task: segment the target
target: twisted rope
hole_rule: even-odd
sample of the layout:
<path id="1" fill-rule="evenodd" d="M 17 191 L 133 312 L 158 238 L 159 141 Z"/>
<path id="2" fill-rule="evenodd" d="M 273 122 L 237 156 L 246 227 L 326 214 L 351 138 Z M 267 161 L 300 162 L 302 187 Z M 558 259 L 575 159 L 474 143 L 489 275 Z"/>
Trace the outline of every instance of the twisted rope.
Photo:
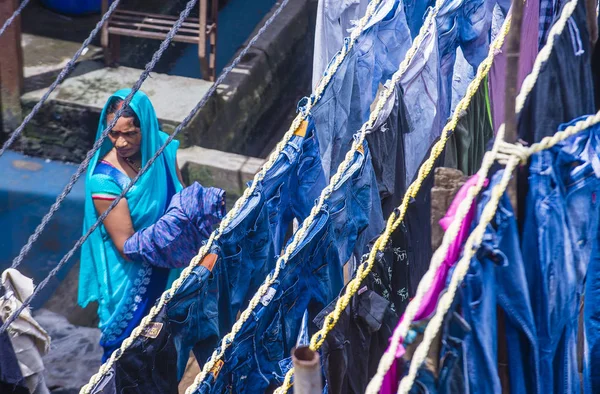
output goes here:
<path id="1" fill-rule="evenodd" d="M 457 105 L 452 117 L 443 129 L 439 140 L 432 148 L 429 158 L 424 162 L 419 170 L 417 179 L 409 186 L 397 213 L 395 210 L 390 216 L 383 233 L 376 241 L 366 261 L 358 267 L 355 277 L 348 283 L 344 294 L 339 297 L 334 310 L 324 320 L 324 327 L 312 336 L 310 346 L 311 350 L 316 351 L 321 347 L 327 335 L 335 326 L 351 299 L 359 289 L 362 282 L 372 270 L 377 252 L 382 251 L 389 242 L 391 235 L 404 219 L 409 203 L 417 194 L 426 178 L 432 170 L 436 160 L 442 153 L 451 131 L 455 129 L 461 116 L 467 109 L 470 103 L 489 71 L 495 57 L 499 53 L 510 27 L 510 16 L 507 17 L 500 33 L 491 45 L 487 56 L 479 66 L 474 80 L 469 84 L 466 94 Z M 385 356 L 379 364 L 378 370 L 381 380 L 376 389 L 367 388 L 367 392 L 377 393 L 385 374 L 394 360 L 384 360 Z M 293 367 L 286 375 L 282 386 L 275 391 L 279 394 L 283 394 L 288 392 L 292 385 L 291 379 L 294 372 Z M 426 291 L 419 286 L 413 302 L 417 302 L 417 297 L 423 298 Z M 419 301 L 411 314 L 413 319 L 418 309 Z M 405 316 L 409 313 L 408 309 L 412 306 L 409 304 Z M 437 10 L 440 4 L 435 4 Z"/>
<path id="2" fill-rule="evenodd" d="M 237 215 L 276 160 L 281 151 L 305 118 L 311 109 L 319 100 L 325 88 L 358 38 L 360 31 L 351 34 L 351 39 L 348 46 L 344 46 L 339 54 L 329 67 L 326 74 L 315 89 L 314 96 L 307 104 L 305 111 L 297 115 L 282 140 L 278 144 L 261 170 L 254 178 L 251 185 L 237 201 L 221 223 L 218 229 L 212 233 L 206 244 L 200 249 L 198 254 L 190 261 L 190 265 L 183 270 L 179 278 L 173 282 L 172 287 L 163 293 L 157 303 L 123 343 L 100 368 L 97 374 L 91 377 L 89 382 L 81 388 L 80 394 L 88 394 L 91 390 L 110 369 L 123 353 L 143 331 L 161 309 L 171 298 L 191 273 L 193 268 L 201 261 L 208 252 L 213 242 L 219 238 L 223 231 Z M 237 66 L 243 57 L 290 0 L 284 0 L 276 11 L 267 21 L 257 34 L 218 79 L 202 100 L 184 121 L 189 121 L 206 102 L 208 98 L 229 73 Z M 371 11 L 361 21 L 360 26 L 355 30 L 361 30 L 374 12 L 376 6 L 382 0 L 373 0 L 369 7 Z M 171 137 L 175 136 L 184 126 L 184 122 L 176 129 Z M 169 138 L 166 144 L 173 139 Z"/>
<path id="3" fill-rule="evenodd" d="M 400 383 L 398 393 L 408 394 L 413 385 L 419 368 L 426 359 L 430 348 L 441 327 L 444 317 L 451 307 L 458 288 L 468 272 L 471 260 L 475 255 L 482 241 L 487 226 L 494 218 L 500 201 L 509 183 L 512 173 L 519 163 L 536 153 L 549 149 L 559 143 L 596 124 L 600 123 L 600 111 L 550 137 L 546 137 L 539 143 L 534 144 L 529 148 L 519 146 L 512 148 L 500 138 L 500 142 L 496 145 L 499 152 L 490 152 L 490 157 L 494 156 L 507 163 L 500 183 L 493 188 L 491 199 L 484 207 L 480 221 L 467 240 L 464 249 L 463 256 L 456 266 L 447 292 L 440 298 L 436 312 L 425 329 L 423 340 L 414 353 L 408 374 Z M 470 193 L 468 198 L 461 202 L 459 210 L 470 207 L 477 194 Z M 478 171 L 480 179 L 487 177 L 489 166 Z M 459 226 L 463 219 L 456 217 L 451 226 Z M 456 235 L 448 237 L 452 243 Z M 499 137 L 504 137 L 500 133 Z"/>
<path id="4" fill-rule="evenodd" d="M 396 329 L 391 339 L 389 348 L 380 361 L 378 371 L 368 386 L 373 389 L 367 393 L 376 393 L 381 386 L 384 377 L 394 361 L 396 352 L 402 339 L 406 336 L 425 293 L 431 284 L 435 272 L 441 263 L 441 258 L 446 255 L 450 243 L 455 239 L 457 232 L 456 228 L 452 229 L 452 224 L 447 233 L 448 239 L 444 236 L 443 244 L 434 255 L 429 269 L 419 284 L 415 298 L 409 304 L 405 313 L 406 319 Z M 573 0 L 565 6 L 559 20 L 553 27 L 547 43 L 536 58 L 533 71 L 525 79 L 517 100 L 517 113 L 521 110 L 527 96 L 531 91 L 540 72 L 542 64 L 549 58 L 555 38 L 559 35 L 574 10 L 577 0 Z M 521 163 L 526 162 L 527 155 L 524 151 L 525 148 L 515 144 L 508 144 L 501 138 L 497 138 L 493 152 L 485 156 L 480 174 L 488 174 L 486 168 L 492 158 L 508 165 L 511 157 L 516 156 Z M 503 136 L 503 126 L 499 131 L 499 136 Z M 481 187 L 470 190 L 478 193 Z M 486 176 L 480 176 L 480 182 Z M 499 150 L 506 152 L 502 154 Z M 412 303 L 416 304 L 413 308 Z"/>
<path id="5" fill-rule="evenodd" d="M 31 0 L 24 0 L 17 9 L 12 15 L 11 17 L 7 19 L 0 30 L 0 36 L 2 36 L 7 29 L 13 22 L 21 13 L 26 6 L 27 6 L 30 1 Z"/>
<path id="6" fill-rule="evenodd" d="M 64 189 L 29 239 L 27 243 L 13 262 L 12 267 L 18 266 L 47 225 L 50 220 L 72 189 L 76 182 L 86 169 L 94 155 L 100 148 L 107 136 L 131 101 L 134 95 L 139 89 L 167 48 L 184 21 L 189 15 L 197 0 L 190 0 L 180 15 L 178 20 L 171 29 L 157 51 L 153 55 L 152 59 L 146 66 L 129 95 L 125 98 L 124 103 L 115 114 L 114 119 L 109 123 L 99 139 L 95 143 Z M 163 146 L 144 167 L 131 183 L 111 205 L 107 211 L 99 217 L 96 223 L 80 238 L 72 249 L 63 257 L 59 263 L 37 287 L 31 295 L 4 323 L 0 329 L 0 334 L 4 332 L 7 328 L 30 303 L 35 296 L 46 286 L 49 281 L 83 243 L 120 200 L 124 195 L 147 169 L 165 147 Z"/>
<path id="7" fill-rule="evenodd" d="M 568 20 L 574 12 L 577 6 L 578 0 L 572 0 L 563 7 L 560 17 L 554 24 L 550 30 L 546 43 L 536 57 L 531 73 L 524 80 L 519 94 L 516 99 L 516 113 L 519 114 L 524 107 L 525 101 L 534 87 L 543 66 L 548 60 L 552 52 L 554 43 L 555 41 L 563 31 L 566 25 Z"/>
<path id="8" fill-rule="evenodd" d="M 68 76 L 75 66 L 76 62 L 89 45 L 94 38 L 102 28 L 105 22 L 106 23 L 117 7 L 121 0 L 114 0 L 107 11 L 99 21 L 73 57 L 65 66 L 61 71 L 55 80 L 40 100 L 34 107 L 31 112 L 27 115 L 21 124 L 12 134 L 9 139 L 5 142 L 0 150 L 0 158 L 5 152 L 21 134 L 26 126 L 39 111 L 50 95 L 56 88 Z M 18 258 L 13 261 L 13 268 L 15 268 L 15 262 L 17 266 L 24 256 L 20 254 Z M 23 3 L 24 5 L 28 0 Z"/>

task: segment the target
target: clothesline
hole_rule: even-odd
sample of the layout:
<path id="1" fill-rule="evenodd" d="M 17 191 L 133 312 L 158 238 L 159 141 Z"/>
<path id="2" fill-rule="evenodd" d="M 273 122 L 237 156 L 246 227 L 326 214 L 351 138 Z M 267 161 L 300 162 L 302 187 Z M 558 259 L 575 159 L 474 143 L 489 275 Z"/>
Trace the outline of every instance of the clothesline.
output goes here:
<path id="1" fill-rule="evenodd" d="M 408 375 L 401 381 L 398 393 L 407 394 L 413 386 L 418 370 L 425 360 L 432 344 L 441 326 L 444 317 L 451 307 L 458 288 L 468 271 L 470 262 L 475 255 L 482 241 L 486 228 L 494 218 L 499 202 L 507 187 L 513 172 L 517 165 L 526 163 L 528 157 L 535 153 L 552 148 L 558 143 L 600 122 L 600 111 L 558 133 L 551 137 L 544 138 L 541 142 L 526 148 L 518 144 L 509 144 L 503 141 L 504 134 L 503 128 L 499 131 L 497 142 L 494 149 L 486 154 L 485 164 L 478 173 L 480 182 L 468 192 L 470 197 L 461 202 L 461 209 L 466 212 L 482 188 L 482 184 L 494 162 L 498 161 L 506 165 L 501 181 L 492 190 L 492 196 L 490 200 L 484 207 L 481 219 L 465 243 L 463 256 L 456 266 L 447 292 L 441 297 L 434 315 L 425 329 L 423 341 L 418 346 L 413 356 Z M 460 219 L 458 215 L 452 224 L 458 229 L 464 216 Z M 448 243 L 452 242 L 456 236 L 457 230 L 448 236 Z"/>
<path id="2" fill-rule="evenodd" d="M 134 340 L 141 335 L 144 329 L 158 313 L 163 306 L 167 303 L 191 273 L 193 268 L 206 256 L 212 245 L 237 215 L 276 160 L 279 154 L 307 116 L 311 108 L 317 103 L 326 87 L 355 43 L 363 28 L 374 14 L 378 5 L 383 0 L 372 0 L 367 9 L 364 17 L 358 22 L 357 26 L 351 35 L 348 44 L 343 46 L 339 54 L 326 71 L 325 75 L 315 89 L 304 111 L 298 114 L 288 130 L 259 172 L 255 176 L 250 186 L 236 202 L 221 223 L 218 229 L 212 233 L 205 245 L 201 248 L 198 254 L 182 272 L 179 278 L 173 282 L 172 286 L 162 294 L 160 298 L 140 324 L 122 344 L 100 368 L 98 373 L 92 376 L 88 384 L 82 387 L 80 393 L 87 394 L 110 370 L 112 366 L 125 350 L 130 347 Z M 274 14 L 260 31 L 259 34 L 267 27 L 276 15 Z M 284 0 L 279 10 L 286 4 L 290 0 Z M 233 328 L 242 326 L 237 321 Z M 252 44 L 257 39 L 258 35 L 249 43 Z M 224 336 L 223 343 L 230 337 Z M 245 316 L 242 312 L 240 320 Z M 245 51 L 251 46 L 246 46 Z M 255 297 L 257 302 L 260 297 Z M 213 86 L 219 85 L 216 82 Z"/>
<path id="3" fill-rule="evenodd" d="M 7 29 L 13 22 L 21 13 L 26 6 L 27 6 L 30 1 L 31 0 L 23 0 L 20 5 L 11 16 L 9 19 L 7 19 L 0 30 L 0 36 L 2 36 Z"/>
<path id="4" fill-rule="evenodd" d="M 470 207 L 470 203 L 466 205 L 460 205 L 456 220 L 452 224 L 444 236 L 442 244 L 435 253 L 432 259 L 430 267 L 418 285 L 416 295 L 405 310 L 404 319 L 394 333 L 390 341 L 390 347 L 381 359 L 377 373 L 372 379 L 367 389 L 367 393 L 378 393 L 385 375 L 391 367 L 401 340 L 405 338 L 418 310 L 425 293 L 431 285 L 435 272 L 442 263 L 450 245 L 458 233 L 462 220 Z M 573 0 L 563 8 L 561 16 L 550 31 L 547 42 L 536 58 L 532 72 L 525 79 L 518 97 L 517 112 L 521 110 L 526 99 L 535 85 L 542 66 L 550 56 L 555 39 L 563 30 L 569 17 L 573 14 L 578 0 Z M 492 150 L 485 156 L 480 172 L 478 187 L 471 189 L 469 194 L 471 203 L 483 186 L 483 181 L 492 163 L 497 157 L 497 151 L 501 145 L 506 150 L 508 144 L 500 137 L 504 134 L 499 131 L 497 142 Z M 530 148 L 539 147 L 539 143 Z"/>
<path id="5" fill-rule="evenodd" d="M 422 165 L 419 171 L 417 179 L 409 186 L 397 213 L 393 212 L 387 222 L 386 229 L 378 239 L 369 256 L 367 262 L 360 265 L 357 270 L 356 277 L 349 282 L 344 293 L 337 301 L 335 310 L 325 317 L 323 328 L 312 336 L 309 348 L 314 351 L 319 350 L 329 332 L 335 327 L 342 313 L 348 305 L 351 299 L 358 291 L 362 282 L 371 271 L 375 263 L 376 254 L 384 249 L 388 243 L 391 235 L 404 219 L 410 200 L 415 197 L 421 188 L 422 184 L 433 168 L 435 162 L 442 153 L 450 134 L 455 128 L 459 120 L 467 109 L 473 97 L 492 66 L 493 61 L 502 46 L 510 28 L 510 15 L 505 21 L 500 32 L 491 45 L 487 56 L 479 66 L 475 77 L 468 87 L 467 92 L 458 104 L 453 115 L 444 128 L 439 140 L 432 149 L 430 156 Z M 281 387 L 277 389 L 275 393 L 282 394 L 287 393 L 292 386 L 291 379 L 294 373 L 293 367 L 287 374 Z"/>

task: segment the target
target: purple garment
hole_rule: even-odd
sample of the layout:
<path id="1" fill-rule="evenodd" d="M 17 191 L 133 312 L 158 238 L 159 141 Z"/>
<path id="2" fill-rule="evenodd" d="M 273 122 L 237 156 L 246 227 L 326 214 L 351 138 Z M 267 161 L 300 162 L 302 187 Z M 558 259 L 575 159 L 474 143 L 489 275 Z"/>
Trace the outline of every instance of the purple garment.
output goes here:
<path id="1" fill-rule="evenodd" d="M 538 37 L 539 15 L 539 1 L 525 1 L 521 36 L 517 92 L 520 88 L 525 78 L 531 71 L 538 53 Z M 492 116 L 494 135 L 500 126 L 504 121 L 504 111 L 506 67 L 506 38 L 500 53 L 496 55 L 489 73 L 489 88 L 492 110 Z"/>
<path id="2" fill-rule="evenodd" d="M 124 253 L 130 260 L 144 262 L 155 266 L 169 268 L 179 268 L 187 266 L 192 258 L 197 254 L 202 242 L 209 238 L 214 226 L 219 223 L 225 214 L 225 191 L 217 188 L 205 188 L 196 182 L 174 195 L 165 214 L 154 224 L 137 232 L 125 242 Z"/>

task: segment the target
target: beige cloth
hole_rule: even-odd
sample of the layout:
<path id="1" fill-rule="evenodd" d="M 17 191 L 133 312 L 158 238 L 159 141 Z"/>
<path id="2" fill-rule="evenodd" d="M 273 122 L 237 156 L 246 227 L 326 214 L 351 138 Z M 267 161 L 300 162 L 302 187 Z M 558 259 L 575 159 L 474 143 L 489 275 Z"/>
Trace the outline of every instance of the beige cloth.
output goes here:
<path id="1" fill-rule="evenodd" d="M 43 377 L 44 365 L 41 357 L 48 352 L 50 345 L 50 337 L 47 333 L 35 320 L 31 315 L 30 309 L 26 308 L 8 328 L 8 332 L 16 354 L 22 374 L 31 393 L 44 394 L 49 392 L 45 385 Z M 0 316 L 4 322 L 14 313 L 33 292 L 34 288 L 33 281 L 15 269 L 7 269 L 2 274 L 2 285 L 5 291 L 4 296 L 0 297 Z"/>

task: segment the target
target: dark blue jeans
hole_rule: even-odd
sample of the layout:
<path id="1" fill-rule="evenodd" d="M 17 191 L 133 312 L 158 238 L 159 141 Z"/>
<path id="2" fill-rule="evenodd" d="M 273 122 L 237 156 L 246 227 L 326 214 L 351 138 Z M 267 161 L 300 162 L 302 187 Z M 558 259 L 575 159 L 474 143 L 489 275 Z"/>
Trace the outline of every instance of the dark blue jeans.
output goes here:
<path id="1" fill-rule="evenodd" d="M 309 215 L 314 203 L 327 183 L 321 162 L 318 142 L 314 132 L 314 121 L 309 117 L 300 128 L 301 133 L 292 137 L 288 142 L 273 165 L 267 172 L 262 183 L 269 214 L 269 219 L 275 252 L 279 254 L 285 243 L 285 235 L 295 217 L 301 222 Z"/>
<path id="2" fill-rule="evenodd" d="M 540 379 L 543 393 L 579 392 L 580 381 L 578 373 L 576 351 L 579 305 L 587 269 L 597 238 L 599 209 L 596 196 L 600 188 L 600 164 L 598 158 L 600 154 L 600 128 L 596 127 L 584 131 L 556 145 L 551 149 L 532 156 L 530 167 L 529 192 L 527 198 L 523 245 L 522 249 L 529 260 L 526 269 L 532 306 L 539 339 Z M 590 349 L 597 343 L 597 336 L 593 334 L 598 328 L 592 318 L 584 324 Z M 589 300 L 586 295 L 586 313 L 588 318 L 599 310 L 594 304 L 594 293 L 592 289 Z M 594 285 L 595 276 L 588 276 L 588 289 Z M 571 124 L 582 119 L 575 119 Z"/>
<path id="3" fill-rule="evenodd" d="M 473 330 L 465 343 L 466 347 L 465 353 L 469 386 L 472 393 L 502 393 L 497 366 L 497 306 L 503 310 L 506 316 L 506 335 L 508 339 L 510 386 L 511 392 L 540 393 L 539 376 L 538 345 L 531 304 L 528 292 L 525 268 L 520 248 L 516 222 L 508 196 L 505 194 L 501 200 L 494 219 L 494 223 L 488 225 L 481 245 L 476 255 L 471 261 L 469 271 L 464 280 L 462 291 L 462 309 L 464 317 Z M 492 178 L 490 186 L 484 193 L 478 205 L 478 219 L 491 197 L 491 190 L 501 179 L 503 171 L 498 171 Z"/>
<path id="4" fill-rule="evenodd" d="M 216 376 L 211 377 L 199 388 L 201 393 L 219 393 L 229 389 L 235 392 L 265 392 L 269 386 L 279 386 L 282 382 L 286 368 L 279 363 L 288 357 L 297 340 L 303 315 L 307 309 L 310 321 L 337 295 L 343 283 L 342 267 L 354 249 L 354 244 L 368 224 L 368 211 L 373 203 L 371 199 L 370 158 L 366 143 L 364 151 L 356 153 L 354 161 L 342 178 L 340 182 L 309 228 L 305 237 L 291 255 L 286 265 L 282 268 L 277 280 L 266 293 L 248 321 L 244 324 L 233 345 L 225 354 L 223 370 Z"/>

